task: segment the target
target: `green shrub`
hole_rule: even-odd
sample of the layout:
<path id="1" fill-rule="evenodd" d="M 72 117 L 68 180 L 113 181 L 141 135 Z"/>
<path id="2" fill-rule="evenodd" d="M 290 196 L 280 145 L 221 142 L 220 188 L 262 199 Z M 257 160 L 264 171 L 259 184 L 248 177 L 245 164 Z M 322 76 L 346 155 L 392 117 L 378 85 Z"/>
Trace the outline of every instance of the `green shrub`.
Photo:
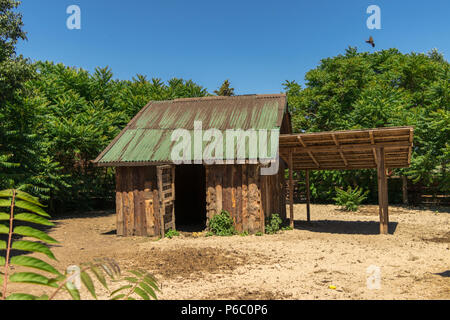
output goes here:
<path id="1" fill-rule="evenodd" d="M 244 237 L 249 235 L 248 231 L 243 231 L 245 232 L 241 232 L 239 235 Z"/>
<path id="2" fill-rule="evenodd" d="M 262 232 L 259 232 L 255 233 L 255 236 L 263 236 L 263 233 Z"/>
<path id="3" fill-rule="evenodd" d="M 210 232 L 211 232 L 215 235 L 222 236 L 231 236 L 236 234 L 236 231 L 234 225 L 233 220 L 230 215 L 227 211 L 222 211 L 220 215 L 215 215 L 209 222 L 209 223 L 208 227 Z"/>
<path id="4" fill-rule="evenodd" d="M 274 234 L 281 230 L 282 220 L 278 214 L 273 214 L 267 219 L 265 229 L 266 234 Z"/>
<path id="5" fill-rule="evenodd" d="M 357 187 L 353 190 L 350 186 L 346 191 L 336 187 L 336 197 L 332 199 L 334 199 L 337 205 L 341 206 L 345 211 L 357 211 L 360 204 L 367 198 L 368 190 L 364 192 L 362 188 Z"/>
<path id="6" fill-rule="evenodd" d="M 165 233 L 165 237 L 169 238 L 170 239 L 171 239 L 176 236 L 180 236 L 179 232 L 175 230 L 171 229 Z"/>

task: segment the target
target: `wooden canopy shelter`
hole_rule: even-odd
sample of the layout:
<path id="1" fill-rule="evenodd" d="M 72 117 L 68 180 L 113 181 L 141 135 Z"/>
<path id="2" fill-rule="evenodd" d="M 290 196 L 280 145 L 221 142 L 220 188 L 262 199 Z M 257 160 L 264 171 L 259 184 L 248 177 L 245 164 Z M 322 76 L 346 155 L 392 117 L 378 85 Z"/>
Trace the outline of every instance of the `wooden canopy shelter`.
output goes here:
<path id="1" fill-rule="evenodd" d="M 307 218 L 310 222 L 309 170 L 341 170 L 364 169 L 377 169 L 378 177 L 378 186 L 380 221 L 380 233 L 388 234 L 388 210 L 387 169 L 410 167 L 413 142 L 413 127 L 393 127 L 364 130 L 359 130 L 328 132 L 280 135 L 280 155 L 288 165 L 289 169 L 290 222 L 293 227 L 293 171 L 306 170 L 307 204 Z"/>

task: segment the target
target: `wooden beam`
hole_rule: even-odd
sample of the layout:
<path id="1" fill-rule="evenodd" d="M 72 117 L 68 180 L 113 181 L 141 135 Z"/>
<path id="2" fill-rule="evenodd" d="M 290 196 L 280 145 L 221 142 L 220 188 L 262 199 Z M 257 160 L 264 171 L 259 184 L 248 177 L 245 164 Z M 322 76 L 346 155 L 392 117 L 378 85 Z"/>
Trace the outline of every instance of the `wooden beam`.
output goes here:
<path id="1" fill-rule="evenodd" d="M 288 155 L 286 158 L 286 155 L 281 153 L 279 153 L 280 158 L 286 163 L 288 163 L 289 159 L 288 161 Z"/>
<path id="2" fill-rule="evenodd" d="M 320 166 L 319 162 L 318 162 L 314 156 L 311 151 L 308 151 L 308 154 L 315 164 L 318 169 Z"/>
<path id="3" fill-rule="evenodd" d="M 412 164 L 411 163 L 412 148 L 413 142 L 413 134 L 414 130 L 411 128 L 410 130 L 409 141 L 411 144 L 411 145 L 408 150 L 408 165 Z"/>
<path id="4" fill-rule="evenodd" d="M 374 165 L 351 165 L 348 167 L 342 165 L 338 165 L 324 166 L 320 168 L 316 168 L 315 166 L 311 165 L 311 166 L 299 164 L 294 164 L 293 169 L 294 171 L 309 170 L 314 170 L 318 171 L 325 170 L 351 170 L 372 169 L 377 169 L 377 165 L 373 164 Z M 398 164 L 392 163 L 394 164 L 389 164 L 389 168 L 393 169 L 396 168 L 403 168 L 407 167 L 407 163 Z"/>
<path id="5" fill-rule="evenodd" d="M 373 136 L 373 131 L 371 131 L 373 130 L 369 131 L 369 135 L 370 139 L 372 145 L 375 145 L 374 134 Z M 374 158 L 375 163 L 378 164 L 378 162 L 376 150 L 375 148 L 372 148 L 372 151 Z"/>
<path id="6" fill-rule="evenodd" d="M 373 130 L 369 131 L 369 136 L 371 143 L 371 144 L 375 144 L 373 132 Z"/>
<path id="7" fill-rule="evenodd" d="M 345 154 L 341 151 L 343 150 L 339 150 L 339 153 L 346 167 L 348 166 L 348 162 L 344 155 Z M 336 146 L 339 147 L 340 145 L 338 139 L 337 139 L 335 134 L 332 134 L 333 141 L 334 141 Z"/>
<path id="8" fill-rule="evenodd" d="M 412 147 L 409 147 L 408 152 L 408 167 L 411 163 L 412 149 Z"/>
<path id="9" fill-rule="evenodd" d="M 293 183 L 293 159 L 292 152 L 290 152 L 289 155 L 289 192 L 290 212 L 290 227 L 293 228 L 294 226 L 294 209 L 293 190 L 294 192 Z"/>
<path id="10" fill-rule="evenodd" d="M 305 148 L 307 147 L 303 140 L 301 136 L 297 136 L 298 139 L 302 146 Z"/>
<path id="11" fill-rule="evenodd" d="M 384 150 L 384 148 L 377 149 L 377 153 L 378 163 L 377 167 L 378 179 L 378 192 L 379 204 L 380 226 L 380 234 L 388 234 L 389 217 L 388 212 L 388 192 L 386 172 L 385 163 L 385 157 Z"/>
<path id="12" fill-rule="evenodd" d="M 306 189 L 307 213 L 307 221 L 309 222 L 311 221 L 310 214 L 310 187 L 309 170 L 306 170 Z"/>
<path id="13" fill-rule="evenodd" d="M 321 167 L 320 166 L 319 162 L 318 162 L 314 156 L 311 151 L 308 151 L 308 154 L 313 161 L 316 165 L 317 168 Z M 308 148 L 306 144 L 303 140 L 301 136 L 298 136 L 298 139 L 301 144 L 304 148 Z"/>
<path id="14" fill-rule="evenodd" d="M 344 151 L 350 150 L 353 151 L 359 151 L 370 150 L 374 148 L 376 149 L 385 148 L 383 149 L 396 148 L 409 148 L 413 145 L 408 141 L 406 142 L 390 142 L 376 143 L 374 146 L 370 143 L 357 144 L 334 146 L 336 145 L 318 146 L 297 147 L 294 145 L 284 145 L 280 144 L 280 152 L 283 152 L 285 150 L 291 150 L 295 153 L 299 153 L 302 152 L 307 153 L 308 151 L 315 152 L 319 151 L 338 152 L 339 150 Z"/>
<path id="15" fill-rule="evenodd" d="M 350 135 L 354 136 L 359 134 L 360 136 L 365 134 L 369 131 L 373 131 L 377 133 L 381 132 L 392 135 L 404 135 L 409 133 L 409 130 L 414 129 L 412 126 L 405 126 L 403 127 L 392 127 L 376 128 L 368 129 L 350 130 L 330 131 L 320 132 L 288 134 L 283 134 L 282 136 L 289 138 L 293 137 L 297 137 L 299 135 L 310 137 L 319 137 L 328 136 L 332 133 L 342 135 Z"/>

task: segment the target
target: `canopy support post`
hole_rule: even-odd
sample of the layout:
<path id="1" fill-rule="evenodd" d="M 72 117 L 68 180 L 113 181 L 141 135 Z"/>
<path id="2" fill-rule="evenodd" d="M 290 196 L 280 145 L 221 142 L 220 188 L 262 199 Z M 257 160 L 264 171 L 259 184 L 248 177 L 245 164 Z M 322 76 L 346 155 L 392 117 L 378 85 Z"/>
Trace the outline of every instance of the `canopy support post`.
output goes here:
<path id="1" fill-rule="evenodd" d="M 385 153 L 384 148 L 376 148 L 377 158 L 378 188 L 379 209 L 380 221 L 380 234 L 388 234 L 389 217 L 388 212 L 388 191 L 386 171 L 385 164 Z"/>
<path id="2" fill-rule="evenodd" d="M 307 217 L 307 221 L 309 222 L 311 221 L 310 214 L 310 181 L 309 176 L 310 178 L 309 170 L 306 170 L 306 199 Z"/>
<path id="3" fill-rule="evenodd" d="M 292 151 L 289 151 L 289 192 L 290 212 L 290 227 L 293 228 L 294 228 L 294 205 L 293 194 L 294 190 L 293 185 L 293 160 Z"/>

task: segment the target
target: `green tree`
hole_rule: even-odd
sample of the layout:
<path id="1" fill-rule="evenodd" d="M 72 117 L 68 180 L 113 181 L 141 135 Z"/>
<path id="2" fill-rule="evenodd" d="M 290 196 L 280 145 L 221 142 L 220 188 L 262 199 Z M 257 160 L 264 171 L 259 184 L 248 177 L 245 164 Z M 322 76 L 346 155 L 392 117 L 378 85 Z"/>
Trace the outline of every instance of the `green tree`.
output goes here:
<path id="1" fill-rule="evenodd" d="M 215 90 L 214 93 L 218 96 L 233 96 L 235 95 L 234 90 L 234 88 L 230 88 L 230 85 L 229 80 L 225 80 L 221 86 L 219 90 Z"/>
<path id="2" fill-rule="evenodd" d="M 51 179 L 43 184 L 42 172 L 48 163 L 48 158 L 40 158 L 39 154 L 45 149 L 42 139 L 34 132 L 34 128 L 37 123 L 39 111 L 42 106 L 39 97 L 34 97 L 34 91 L 25 84 L 36 76 L 35 69 L 28 59 L 16 54 L 16 46 L 19 40 L 26 40 L 26 35 L 23 29 L 22 15 L 15 10 L 21 2 L 10 0 L 0 0 L 0 148 L 0 187 L 10 187 L 14 185 L 30 186 L 35 183 L 34 191 L 48 191 L 48 185 L 52 183 Z"/>

